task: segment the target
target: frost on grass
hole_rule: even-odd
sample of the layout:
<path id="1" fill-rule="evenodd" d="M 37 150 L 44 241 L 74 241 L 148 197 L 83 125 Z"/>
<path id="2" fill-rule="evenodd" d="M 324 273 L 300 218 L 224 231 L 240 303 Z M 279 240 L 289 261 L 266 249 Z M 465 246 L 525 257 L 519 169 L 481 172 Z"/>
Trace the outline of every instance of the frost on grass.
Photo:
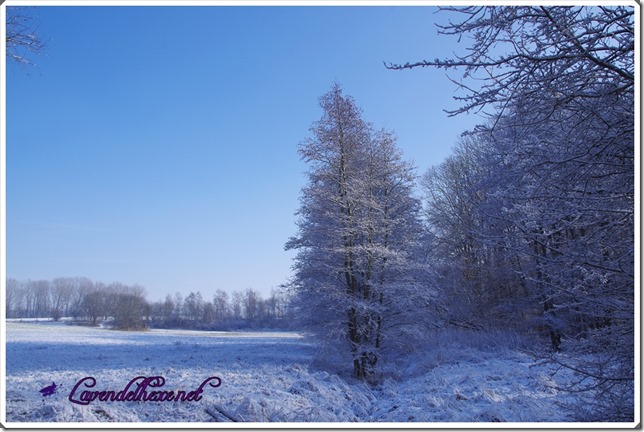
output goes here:
<path id="1" fill-rule="evenodd" d="M 7 327 L 7 422 L 293 422 L 532 422 L 571 421 L 561 406 L 574 401 L 571 396 L 556 390 L 565 376 L 552 374 L 552 368 L 515 349 L 497 349 L 487 344 L 436 343 L 435 349 L 392 361 L 390 370 L 385 370 L 379 384 L 374 387 L 346 376 L 330 373 L 313 366 L 314 346 L 296 333 L 245 333 L 241 334 L 179 331 L 117 332 L 104 329 L 75 327 L 52 323 L 29 324 L 8 322 Z M 207 377 L 216 375 L 223 380 L 219 388 L 205 388 L 202 401 L 194 402 L 94 402 L 86 406 L 70 403 L 68 397 L 75 383 L 86 376 L 93 376 L 97 382 L 95 389 L 121 390 L 132 378 L 140 375 L 165 377 L 165 390 L 194 389 Z M 44 398 L 38 391 L 53 382 L 58 386 L 55 394 Z"/>

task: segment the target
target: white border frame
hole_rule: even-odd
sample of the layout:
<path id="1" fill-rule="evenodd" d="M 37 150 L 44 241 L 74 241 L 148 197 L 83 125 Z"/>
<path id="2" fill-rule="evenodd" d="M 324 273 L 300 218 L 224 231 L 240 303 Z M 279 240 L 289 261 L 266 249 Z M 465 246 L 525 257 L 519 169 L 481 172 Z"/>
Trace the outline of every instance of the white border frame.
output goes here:
<path id="1" fill-rule="evenodd" d="M 634 423 L 564 423 L 560 422 L 546 423 L 527 422 L 517 423 L 426 423 L 217 423 L 203 422 L 187 423 L 181 422 L 175 423 L 157 422 L 153 423 L 95 422 L 78 423 L 46 422 L 6 422 L 6 325 L 1 325 L 0 370 L 0 424 L 8 429 L 70 429 L 89 428 L 116 429 L 127 428 L 148 429 L 198 428 L 219 429 L 390 429 L 562 429 L 582 428 L 587 429 L 606 429 L 639 428 L 641 419 L 641 323 L 640 319 L 641 305 L 641 294 L 639 289 L 635 289 L 635 392 Z M 33 0 L 6 0 L 0 7 L 0 41 L 6 40 L 6 6 L 214 6 L 326 6 L 330 7 L 351 6 L 413 6 L 470 5 L 476 1 L 455 0 L 451 1 L 399 0 L 237 0 Z M 0 47 L 0 286 L 0 319 L 5 323 L 6 315 L 6 125 L 6 44 L 1 42 Z M 619 5 L 634 6 L 635 10 L 635 143 L 641 143 L 640 129 L 641 125 L 640 25 L 641 5 L 634 1 L 593 0 L 589 1 L 566 1 L 565 5 Z M 641 179 L 640 164 L 640 145 L 635 145 L 635 152 L 635 288 L 641 287 L 640 272 L 640 217 L 640 183 Z M 534 4 L 534 1 L 501 1 L 475 2 L 484 5 L 511 5 Z M 544 5 L 561 5 L 562 1 L 547 0 L 538 2 Z"/>

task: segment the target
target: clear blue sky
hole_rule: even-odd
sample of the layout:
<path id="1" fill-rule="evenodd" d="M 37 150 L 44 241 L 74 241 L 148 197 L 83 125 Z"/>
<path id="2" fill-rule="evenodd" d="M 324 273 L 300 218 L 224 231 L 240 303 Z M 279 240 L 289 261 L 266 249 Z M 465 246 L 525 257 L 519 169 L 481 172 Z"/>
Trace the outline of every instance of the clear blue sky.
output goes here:
<path id="1" fill-rule="evenodd" d="M 440 70 L 387 71 L 382 61 L 402 62 L 447 56 L 464 49 L 452 38 L 437 35 L 434 22 L 447 19 L 430 7 L 160 7 L 57 6 L 32 8 L 41 35 L 48 43 L 44 56 L 34 58 L 36 67 L 7 65 L 6 203 L 8 276 L 20 279 L 51 279 L 61 276 L 85 276 L 97 281 L 144 285 L 151 301 L 178 292 L 200 291 L 209 300 L 216 289 L 232 291 L 253 288 L 265 294 L 289 278 L 293 254 L 282 249 L 285 241 L 296 232 L 295 215 L 306 166 L 298 157 L 297 144 L 309 135 L 308 127 L 322 115 L 317 100 L 337 80 L 362 108 L 366 120 L 395 132 L 406 158 L 414 161 L 421 175 L 429 166 L 442 162 L 461 132 L 481 119 L 468 117 L 448 118 L 443 109 L 455 108 L 455 87 Z"/>

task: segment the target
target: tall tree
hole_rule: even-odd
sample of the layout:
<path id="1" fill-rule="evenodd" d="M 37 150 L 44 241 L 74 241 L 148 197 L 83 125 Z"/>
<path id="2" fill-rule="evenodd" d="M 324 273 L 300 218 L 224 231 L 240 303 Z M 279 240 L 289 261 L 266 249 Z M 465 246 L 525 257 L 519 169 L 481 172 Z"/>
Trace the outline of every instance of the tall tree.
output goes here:
<path id="1" fill-rule="evenodd" d="M 13 278 L 7 278 L 6 281 L 5 302 L 6 308 L 6 317 L 10 318 L 26 316 L 24 301 L 25 295 L 25 289 L 24 284 Z"/>
<path id="2" fill-rule="evenodd" d="M 184 304 L 185 312 L 189 321 L 193 323 L 198 322 L 201 318 L 203 314 L 204 301 L 201 293 L 199 291 L 195 292 L 191 292 L 185 299 Z"/>
<path id="3" fill-rule="evenodd" d="M 472 136 L 462 138 L 454 150 L 454 154 L 437 166 L 430 168 L 422 178 L 421 186 L 425 196 L 425 209 L 431 246 L 428 250 L 429 258 L 439 274 L 442 309 L 448 312 L 445 318 L 448 323 L 477 327 L 495 325 L 505 326 L 518 321 L 509 304 L 525 294 L 519 273 L 520 267 L 512 246 L 506 241 L 512 229 L 509 223 L 494 217 L 503 206 L 503 200 L 495 196 L 497 181 L 500 177 L 499 166 L 489 166 L 487 148 L 484 142 Z"/>
<path id="4" fill-rule="evenodd" d="M 75 281 L 74 278 L 57 278 L 52 281 L 51 286 L 52 316 L 55 320 L 60 319 L 60 317 L 68 315 L 70 304 L 74 291 L 75 286 L 74 285 Z"/>
<path id="5" fill-rule="evenodd" d="M 414 180 L 413 167 L 402 160 L 400 152 L 396 149 L 393 135 L 384 131 L 375 132 L 361 117 L 361 113 L 352 98 L 343 95 L 341 87 L 337 84 L 319 100 L 324 116 L 311 127 L 312 136 L 300 145 L 299 153 L 311 166 L 308 185 L 302 190 L 298 235 L 287 242 L 286 249 L 296 249 L 294 288 L 301 318 L 324 345 L 334 351 L 350 354 L 354 375 L 359 378 L 371 378 L 385 346 L 394 347 L 405 331 L 416 330 L 423 322 L 411 319 L 406 313 L 428 301 L 428 290 L 418 285 L 415 257 L 420 235 L 419 204 L 411 195 Z"/>
<path id="6" fill-rule="evenodd" d="M 471 36 L 472 44 L 466 55 L 447 59 L 388 66 L 394 69 L 421 67 L 462 68 L 464 72 L 462 106 L 451 114 L 488 109 L 489 122 L 478 129 L 480 140 L 487 143 L 486 169 L 495 172 L 492 189 L 485 201 L 503 203 L 496 210 L 484 202 L 489 223 L 503 223 L 511 226 L 501 244 L 521 253 L 521 274 L 532 299 L 542 308 L 542 322 L 549 330 L 552 348 L 568 350 L 579 355 L 556 360 L 582 374 L 589 385 L 576 387 L 594 391 L 597 396 L 591 413 L 584 413 L 601 419 L 628 420 L 633 418 L 634 338 L 634 85 L 635 11 L 633 7 L 501 6 L 489 7 L 444 8 L 464 18 L 439 27 L 440 34 Z M 481 78 L 478 88 L 466 78 Z M 594 353 L 590 361 L 585 361 L 588 352 Z"/>
<path id="7" fill-rule="evenodd" d="M 231 310 L 229 302 L 229 296 L 227 292 L 218 288 L 213 297 L 214 321 L 218 324 L 225 321 L 229 319 L 231 315 Z"/>

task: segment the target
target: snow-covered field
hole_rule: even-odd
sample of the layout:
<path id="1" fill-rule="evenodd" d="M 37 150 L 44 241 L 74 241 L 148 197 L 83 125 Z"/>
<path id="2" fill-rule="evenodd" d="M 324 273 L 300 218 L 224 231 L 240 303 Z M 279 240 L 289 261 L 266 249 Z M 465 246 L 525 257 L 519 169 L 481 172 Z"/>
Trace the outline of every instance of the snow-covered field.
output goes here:
<path id="1" fill-rule="evenodd" d="M 239 333 L 156 330 L 144 332 L 124 332 L 46 322 L 34 323 L 6 322 L 6 422 L 210 422 L 234 420 L 248 422 L 570 422 L 563 406 L 571 396 L 554 389 L 561 373 L 552 378 L 550 367 L 517 350 L 494 347 L 480 348 L 457 343 L 441 346 L 411 362 L 401 362 L 375 387 L 317 369 L 312 365 L 313 345 L 296 333 L 274 332 Z M 161 390 L 195 390 L 207 377 L 218 376 L 222 385 L 216 388 L 205 386 L 200 401 L 93 401 L 88 405 L 74 404 L 68 399 L 76 383 L 86 377 L 96 378 L 96 386 L 90 389 L 82 385 L 75 391 L 76 399 L 82 390 L 121 390 L 136 376 L 162 376 L 166 381 Z M 57 385 L 56 393 L 43 397 L 39 391 L 53 382 Z"/>

